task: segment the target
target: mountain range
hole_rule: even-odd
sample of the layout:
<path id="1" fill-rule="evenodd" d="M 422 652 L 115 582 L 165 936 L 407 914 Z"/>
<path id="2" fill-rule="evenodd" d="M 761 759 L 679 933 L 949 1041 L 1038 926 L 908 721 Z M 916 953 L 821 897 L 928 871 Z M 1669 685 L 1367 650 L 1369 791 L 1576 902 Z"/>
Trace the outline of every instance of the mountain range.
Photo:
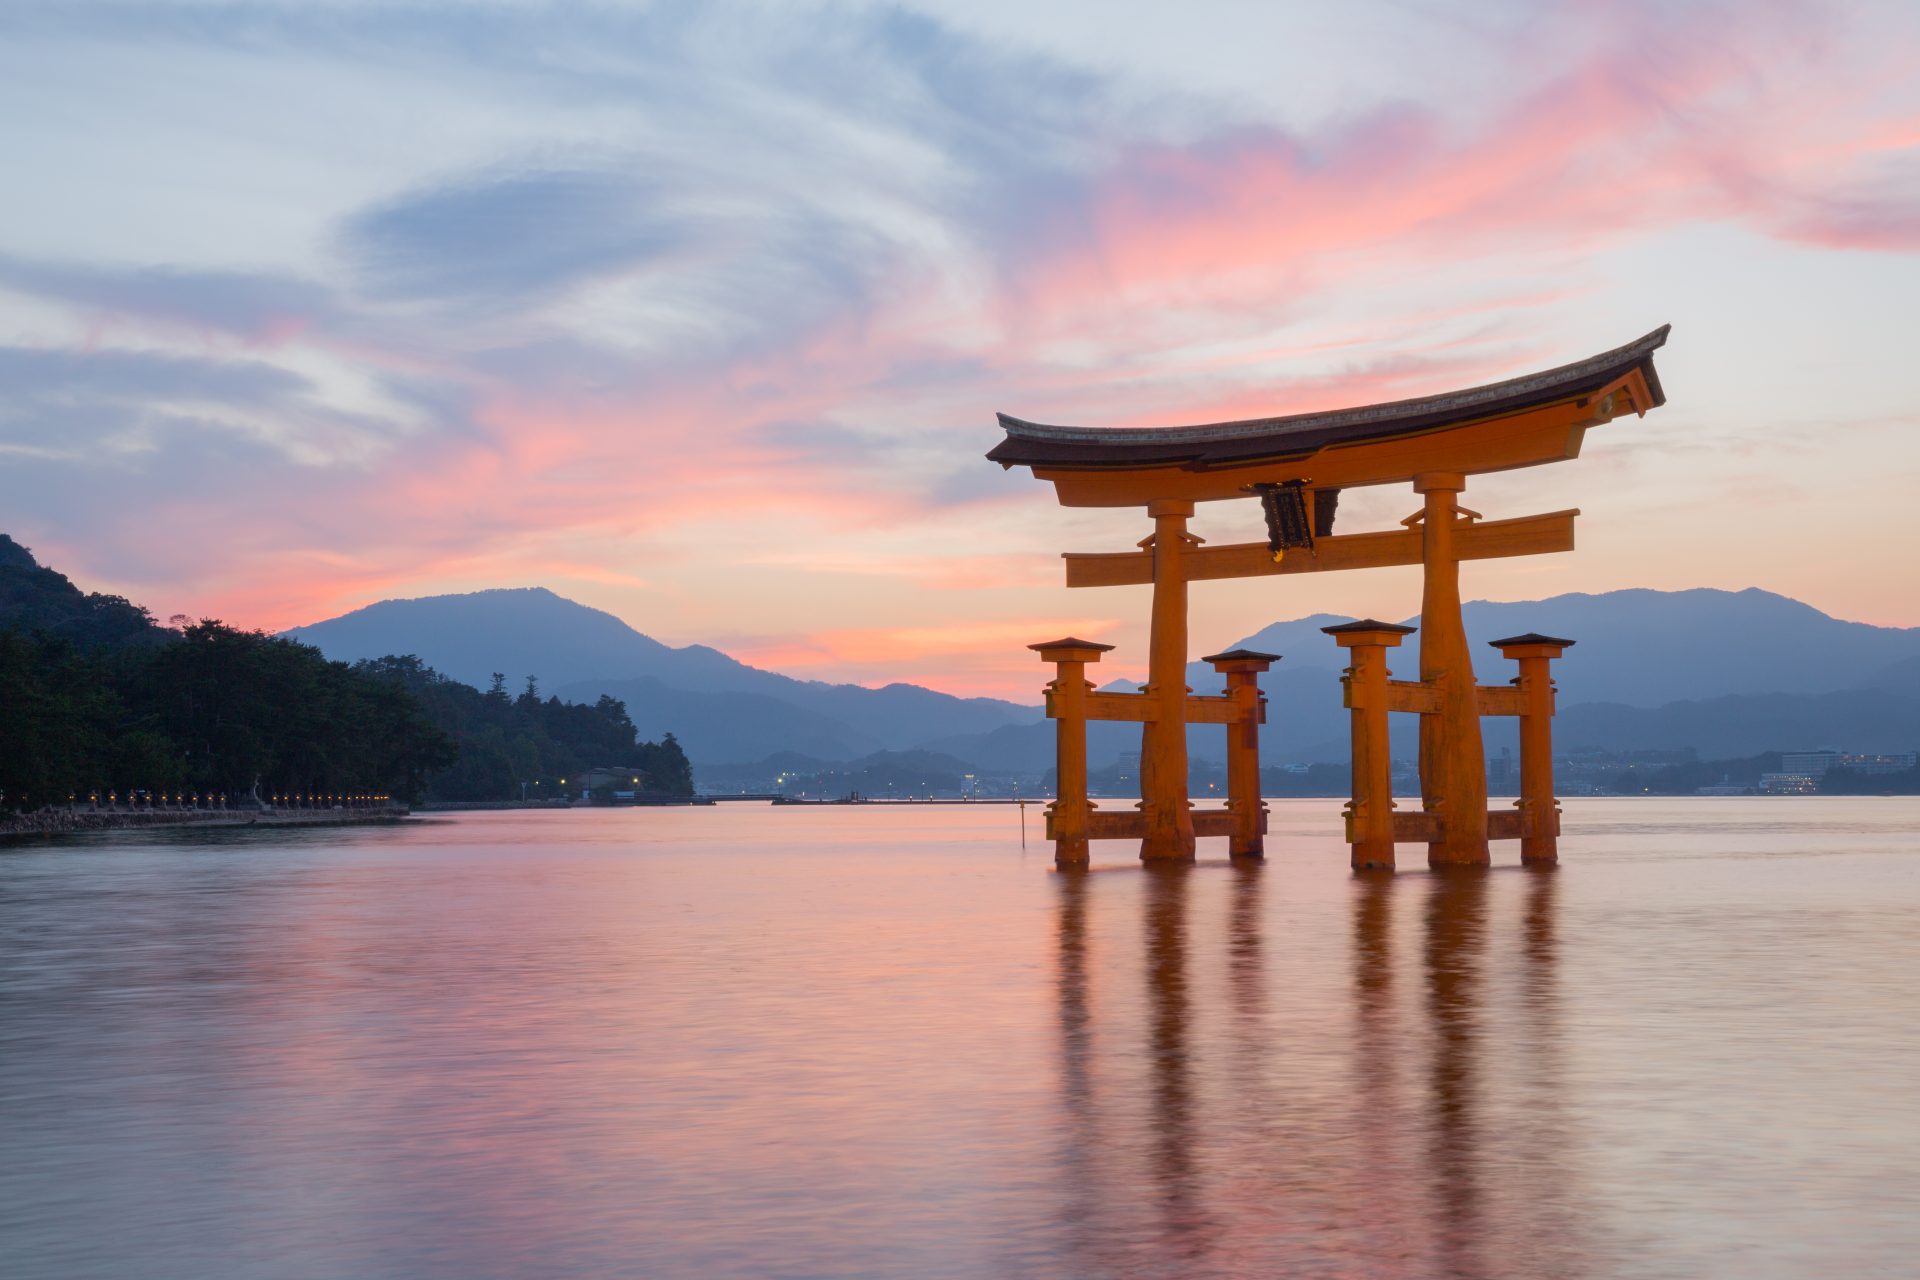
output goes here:
<path id="1" fill-rule="evenodd" d="M 1803 603 L 1758 589 L 1665 591 L 1637 589 L 1524 602 L 1471 602 L 1464 613 L 1481 683 L 1501 683 L 1511 674 L 1484 641 L 1531 630 L 1577 640 L 1555 671 L 1561 694 L 1556 740 L 1566 747 L 1620 750 L 1691 748 L 1710 758 L 1832 743 L 1858 751 L 1909 750 L 1920 744 L 1920 628 L 1889 628 L 1835 619 Z M 493 672 L 537 677 L 544 691 L 584 702 L 606 693 L 625 701 L 644 738 L 673 731 L 698 766 L 751 762 L 782 752 L 821 761 L 845 761 L 880 751 L 928 750 L 1003 771 L 1039 771 L 1051 765 L 1053 732 L 1036 706 L 989 698 L 962 698 L 907 683 L 872 687 L 802 680 L 750 666 L 706 645 L 668 647 L 614 617 L 538 587 L 387 601 L 287 633 L 341 660 L 410 652 L 457 679 L 484 687 Z M 1345 619 L 1318 615 L 1275 623 L 1230 644 L 1284 655 L 1263 682 L 1270 704 L 1263 752 L 1274 761 L 1339 761 L 1347 755 L 1347 727 L 1338 684 L 1343 654 L 1319 629 Z M 1096 767 L 1138 748 L 1138 726 L 1091 725 L 1088 754 Z M 1418 635 L 1389 655 L 1396 674 L 1412 677 L 1418 670 Z M 1218 728 L 1193 730 L 1195 754 L 1219 758 Z M 1513 746 L 1511 721 L 1487 721 L 1488 749 Z M 1219 678 L 1196 662 L 1188 681 L 1199 692 L 1215 691 Z M 1413 719 L 1398 716 L 1396 742 L 1411 752 Z"/>
<path id="2" fill-rule="evenodd" d="M 542 587 L 387 601 L 286 633 L 344 661 L 410 652 L 455 680 L 485 688 L 495 671 L 515 682 L 534 675 L 543 690 L 569 701 L 590 701 L 604 694 L 625 700 L 643 739 L 672 731 L 695 762 L 753 761 L 784 750 L 823 760 L 846 760 L 878 751 L 913 749 L 931 738 L 971 734 L 1038 718 L 1038 708 L 990 698 L 962 698 L 906 683 L 877 688 L 801 680 L 750 666 L 706 645 L 671 647 L 641 633 L 612 615 L 566 599 Z"/>

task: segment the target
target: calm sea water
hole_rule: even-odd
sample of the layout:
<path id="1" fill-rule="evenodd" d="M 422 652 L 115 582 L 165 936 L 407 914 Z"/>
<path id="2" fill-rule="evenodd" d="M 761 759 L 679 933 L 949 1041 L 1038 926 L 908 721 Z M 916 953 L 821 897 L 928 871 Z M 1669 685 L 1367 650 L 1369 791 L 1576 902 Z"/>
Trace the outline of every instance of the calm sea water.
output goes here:
<path id="1" fill-rule="evenodd" d="M 659 810 L 465 815 L 391 829 L 103 836 L 0 850 L 0 1272 L 10 1277 L 1269 1277 L 1822 1277 L 1920 1274 L 1920 801 L 1791 799 L 1570 801 L 1561 870 L 1357 881 L 1346 873 L 1333 802 L 1277 802 L 1269 864 L 1148 873 L 1115 844 L 1091 875 L 1059 876 L 1007 807 Z"/>

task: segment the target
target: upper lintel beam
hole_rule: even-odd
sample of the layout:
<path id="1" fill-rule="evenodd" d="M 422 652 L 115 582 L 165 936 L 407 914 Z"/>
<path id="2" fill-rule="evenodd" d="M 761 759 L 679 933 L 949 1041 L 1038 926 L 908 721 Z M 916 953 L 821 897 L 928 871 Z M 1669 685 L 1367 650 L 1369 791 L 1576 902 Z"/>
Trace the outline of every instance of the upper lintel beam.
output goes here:
<path id="1" fill-rule="evenodd" d="M 1299 480 L 1315 487 L 1350 487 L 1409 482 L 1420 473 L 1439 471 L 1478 475 L 1577 458 L 1586 427 L 1598 421 L 1593 397 L 1582 396 L 1524 414 L 1369 443 L 1334 446 L 1297 457 L 1210 469 L 1167 466 L 1133 469 L 1079 469 L 1035 465 L 1033 475 L 1054 484 L 1059 501 L 1066 506 L 1142 506 L 1153 500 L 1215 501 L 1249 497 L 1253 484 Z"/>

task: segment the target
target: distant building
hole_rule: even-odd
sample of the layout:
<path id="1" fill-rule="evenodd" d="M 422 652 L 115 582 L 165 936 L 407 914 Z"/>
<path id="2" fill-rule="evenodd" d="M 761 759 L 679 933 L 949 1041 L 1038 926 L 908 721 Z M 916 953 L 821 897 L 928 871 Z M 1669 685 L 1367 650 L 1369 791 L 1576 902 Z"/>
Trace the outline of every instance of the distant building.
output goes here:
<path id="1" fill-rule="evenodd" d="M 1818 780 L 1835 768 L 1843 768 L 1865 775 L 1886 775 L 1913 770 L 1920 759 L 1920 753 L 1910 752 L 1886 754 L 1850 754 L 1835 748 L 1822 748 L 1812 751 L 1782 753 L 1781 774 L 1803 774 Z"/>
<path id="2" fill-rule="evenodd" d="M 1694 794 L 1704 796 L 1739 796 L 1751 794 L 1753 789 L 1743 785 L 1727 783 L 1698 787 Z"/>
<path id="3" fill-rule="evenodd" d="M 1920 753 L 1907 752 L 1875 755 L 1845 755 L 1839 762 L 1840 766 L 1865 775 L 1884 775 L 1911 771 L 1920 765 Z"/>
<path id="4" fill-rule="evenodd" d="M 1822 748 L 1812 751 L 1783 753 L 1780 773 L 1790 775 L 1806 775 L 1817 779 L 1844 761 L 1844 754 L 1836 748 Z"/>
<path id="5" fill-rule="evenodd" d="M 1761 794 L 1771 795 L 1807 795 L 1816 794 L 1818 790 L 1818 779 L 1813 775 L 1802 772 L 1762 773 L 1759 780 Z"/>

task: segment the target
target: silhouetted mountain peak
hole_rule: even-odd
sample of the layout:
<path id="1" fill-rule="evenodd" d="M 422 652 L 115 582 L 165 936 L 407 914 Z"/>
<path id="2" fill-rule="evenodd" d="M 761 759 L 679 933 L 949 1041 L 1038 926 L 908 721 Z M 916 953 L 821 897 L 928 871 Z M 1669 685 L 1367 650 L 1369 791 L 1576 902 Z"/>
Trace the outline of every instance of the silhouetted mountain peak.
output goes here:
<path id="1" fill-rule="evenodd" d="M 492 589 L 419 598 L 383 600 L 332 619 L 292 629 L 286 634 L 317 646 L 336 659 L 351 661 L 394 653 L 419 653 L 431 665 L 460 681 L 484 688 L 496 670 L 516 680 L 531 674 L 548 686 L 603 674 L 646 675 L 670 649 L 609 613 L 568 599 L 547 588 L 538 586 Z"/>
<path id="2" fill-rule="evenodd" d="M 163 634 L 144 609 L 117 596 L 83 592 L 60 572 L 40 565 L 29 550 L 5 534 L 0 534 L 0 629 L 15 628 L 28 632 L 43 632 L 87 649 L 95 645 L 152 641 Z"/>
<path id="3" fill-rule="evenodd" d="M 455 678 L 484 688 L 496 670 L 514 683 L 533 675 L 544 692 L 587 703 L 604 693 L 621 698 L 648 736 L 672 730 L 695 760 L 751 760 L 783 747 L 826 759 L 848 759 L 881 748 L 912 748 L 932 738 L 985 730 L 1038 716 L 1037 709 L 991 699 L 964 698 L 897 682 L 881 688 L 796 679 L 747 665 L 708 645 L 667 646 L 611 615 L 543 589 L 535 586 L 383 602 L 288 633 L 347 661 L 408 652 Z"/>
<path id="4" fill-rule="evenodd" d="M 32 571 L 41 568 L 29 549 L 22 545 L 6 534 L 0 532 L 0 568 Z"/>

